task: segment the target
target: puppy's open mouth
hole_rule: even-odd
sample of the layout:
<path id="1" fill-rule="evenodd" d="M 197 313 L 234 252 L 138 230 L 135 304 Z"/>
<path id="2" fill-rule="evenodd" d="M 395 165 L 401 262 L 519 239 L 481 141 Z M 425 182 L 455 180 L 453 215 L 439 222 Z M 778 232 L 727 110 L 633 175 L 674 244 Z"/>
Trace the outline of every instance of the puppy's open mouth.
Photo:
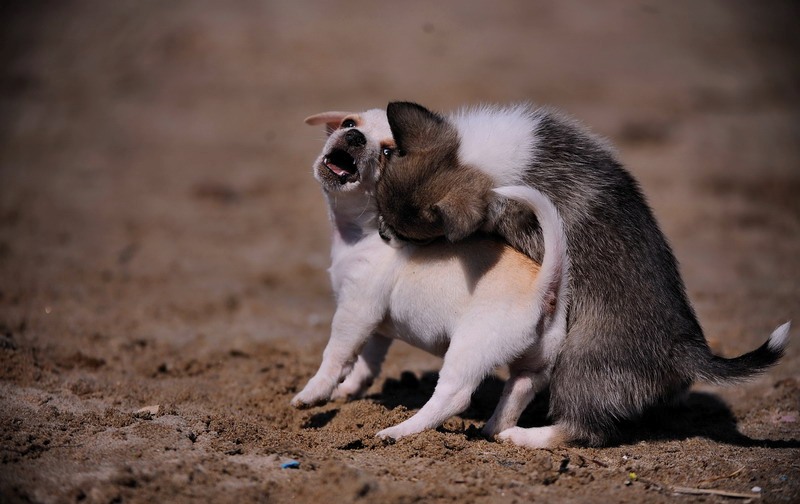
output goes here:
<path id="1" fill-rule="evenodd" d="M 339 149 L 335 149 L 323 158 L 323 162 L 327 168 L 341 179 L 345 178 L 358 172 L 355 159 L 350 154 L 343 150 Z"/>

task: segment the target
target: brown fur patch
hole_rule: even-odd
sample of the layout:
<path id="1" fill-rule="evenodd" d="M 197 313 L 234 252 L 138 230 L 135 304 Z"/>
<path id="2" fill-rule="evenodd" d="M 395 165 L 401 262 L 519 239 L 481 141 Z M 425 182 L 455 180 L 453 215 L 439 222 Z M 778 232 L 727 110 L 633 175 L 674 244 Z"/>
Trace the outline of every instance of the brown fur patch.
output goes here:
<path id="1" fill-rule="evenodd" d="M 404 103 L 392 103 L 387 110 L 387 116 L 399 151 L 382 175 L 378 185 L 377 198 L 380 203 L 380 212 L 389 228 L 401 239 L 422 240 L 445 236 L 451 241 L 460 240 L 476 231 L 484 221 L 493 182 L 485 173 L 459 165 L 457 152 L 459 145 L 457 131 L 443 118 L 416 105 Z"/>
<path id="2" fill-rule="evenodd" d="M 424 269 L 427 265 L 438 262 L 459 261 L 471 290 L 483 279 L 495 279 L 502 275 L 503 290 L 512 297 L 520 297 L 528 301 L 533 293 L 536 278 L 540 271 L 540 265 L 497 238 L 487 235 L 478 234 L 469 237 L 457 244 L 451 244 L 443 241 L 415 249 L 409 259 L 415 268 L 420 267 Z"/>

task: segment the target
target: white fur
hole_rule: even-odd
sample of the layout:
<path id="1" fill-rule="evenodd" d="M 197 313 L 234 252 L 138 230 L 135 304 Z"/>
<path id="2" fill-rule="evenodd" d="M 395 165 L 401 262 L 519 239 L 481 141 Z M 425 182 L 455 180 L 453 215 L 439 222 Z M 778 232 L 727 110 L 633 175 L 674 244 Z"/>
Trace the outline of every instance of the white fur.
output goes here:
<path id="1" fill-rule="evenodd" d="M 770 336 L 768 342 L 768 346 L 770 350 L 777 352 L 783 351 L 788 343 L 788 338 L 791 322 L 786 322 L 774 330 Z"/>
<path id="2" fill-rule="evenodd" d="M 550 426 L 533 428 L 527 428 L 513 427 L 503 431 L 497 436 L 499 440 L 509 441 L 517 445 L 532 448 L 548 448 L 554 446 L 562 437 L 559 425 Z"/>
<path id="3" fill-rule="evenodd" d="M 496 186 L 517 185 L 521 183 L 520 177 L 524 168 L 530 165 L 535 156 L 536 140 L 534 133 L 538 120 L 530 106 L 525 103 L 513 106 L 499 107 L 486 105 L 463 109 L 449 117 L 457 130 L 460 138 L 458 155 L 461 162 L 482 171 L 492 178 Z"/>
<path id="4" fill-rule="evenodd" d="M 557 351 L 566 332 L 566 245 L 557 211 L 545 197 L 531 188 L 501 188 L 498 192 L 530 204 L 539 217 L 546 236 L 545 264 L 550 269 L 536 273 L 536 267 L 528 258 L 506 246 L 484 238 L 469 239 L 457 244 L 442 242 L 421 247 L 392 248 L 381 240 L 376 224 L 376 209 L 371 194 L 377 174 L 362 173 L 361 180 L 339 190 L 326 191 L 334 233 L 330 273 L 337 301 L 331 335 L 318 372 L 292 400 L 293 406 L 307 406 L 339 397 L 358 397 L 376 376 L 392 339 L 400 339 L 444 358 L 434 395 L 414 416 L 396 426 L 382 430 L 377 436 L 397 439 L 436 426 L 465 409 L 481 380 L 498 366 L 509 365 L 512 373 L 497 409 L 485 428 L 490 435 L 513 427 L 530 399 L 547 385 Z M 367 131 L 382 131 L 382 126 L 365 123 L 361 129 L 370 144 L 388 140 L 373 137 Z M 470 267 L 489 257 L 482 274 L 470 274 Z M 325 149 L 340 140 L 335 130 Z M 379 163 L 366 163 L 363 167 L 378 167 Z"/>
<path id="5" fill-rule="evenodd" d="M 358 127 L 369 141 L 366 151 L 370 152 L 376 160 L 380 153 L 382 144 L 394 145 L 394 143 L 385 110 L 381 109 L 371 109 L 360 113 L 333 111 L 313 115 L 305 119 L 306 124 L 313 125 L 325 124 L 329 135 L 325 147 L 315 162 L 314 167 L 314 175 L 320 183 L 319 170 L 324 168 L 323 158 L 330 152 L 334 144 L 340 143 L 342 130 L 338 126 L 346 119 L 353 119 L 358 123 Z M 340 187 L 338 193 L 345 192 L 360 186 L 359 182 L 349 182 Z M 378 175 L 377 170 L 364 170 L 364 175 L 374 177 Z"/>

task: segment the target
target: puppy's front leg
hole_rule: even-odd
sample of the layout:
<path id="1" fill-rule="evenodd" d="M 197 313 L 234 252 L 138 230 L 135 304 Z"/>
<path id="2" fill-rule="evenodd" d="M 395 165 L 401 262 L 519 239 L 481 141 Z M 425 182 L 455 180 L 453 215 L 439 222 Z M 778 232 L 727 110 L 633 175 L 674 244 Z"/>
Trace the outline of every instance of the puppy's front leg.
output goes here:
<path id="1" fill-rule="evenodd" d="M 338 386 L 332 396 L 332 399 L 350 399 L 360 397 L 369 387 L 372 383 L 375 377 L 379 375 L 383 362 L 392 340 L 378 334 L 375 334 L 370 337 L 359 356 L 352 370 L 345 380 Z"/>
<path id="2" fill-rule="evenodd" d="M 353 368 L 357 355 L 378 323 L 375 316 L 368 310 L 359 310 L 357 305 L 350 309 L 338 309 L 333 317 L 331 337 L 323 353 L 322 362 L 319 369 L 300 393 L 291 400 L 292 407 L 305 407 L 329 401 L 334 390 Z"/>

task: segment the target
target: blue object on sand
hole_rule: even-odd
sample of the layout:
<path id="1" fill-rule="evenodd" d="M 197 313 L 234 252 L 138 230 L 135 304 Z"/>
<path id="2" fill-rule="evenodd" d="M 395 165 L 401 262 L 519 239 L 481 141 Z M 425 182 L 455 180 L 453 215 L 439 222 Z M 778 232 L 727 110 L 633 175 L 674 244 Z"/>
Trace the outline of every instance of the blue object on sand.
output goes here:
<path id="1" fill-rule="evenodd" d="M 299 468 L 300 465 L 299 461 L 298 461 L 291 459 L 281 464 L 280 467 L 282 469 L 295 469 Z"/>

